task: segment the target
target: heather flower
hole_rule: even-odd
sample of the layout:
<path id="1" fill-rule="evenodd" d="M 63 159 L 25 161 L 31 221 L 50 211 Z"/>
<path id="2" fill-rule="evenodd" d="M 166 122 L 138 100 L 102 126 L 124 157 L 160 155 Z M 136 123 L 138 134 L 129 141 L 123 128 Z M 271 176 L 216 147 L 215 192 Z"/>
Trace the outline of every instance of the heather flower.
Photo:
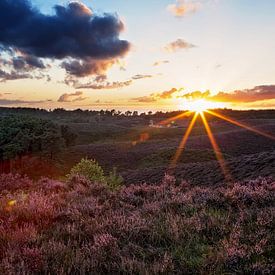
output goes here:
<path id="1" fill-rule="evenodd" d="M 168 176 L 159 184 L 142 184 L 125 186 L 115 192 L 110 191 L 105 185 L 90 181 L 80 176 L 75 176 L 66 184 L 54 180 L 42 179 L 35 183 L 27 179 L 17 178 L 24 183 L 19 189 L 13 189 L 7 180 L 13 180 L 15 176 L 4 176 L 3 180 L 6 190 L 1 193 L 0 202 L 0 274 L 116 274 L 120 273 L 139 274 L 168 274 L 183 273 L 187 274 L 214 273 L 242 273 L 242 272 L 262 274 L 272 272 L 271 258 L 272 250 L 274 211 L 274 182 L 270 179 L 258 179 L 254 181 L 237 182 L 231 185 L 195 187 L 182 183 L 177 185 L 172 177 Z M 8 212 L 6 206 L 10 207 Z"/>

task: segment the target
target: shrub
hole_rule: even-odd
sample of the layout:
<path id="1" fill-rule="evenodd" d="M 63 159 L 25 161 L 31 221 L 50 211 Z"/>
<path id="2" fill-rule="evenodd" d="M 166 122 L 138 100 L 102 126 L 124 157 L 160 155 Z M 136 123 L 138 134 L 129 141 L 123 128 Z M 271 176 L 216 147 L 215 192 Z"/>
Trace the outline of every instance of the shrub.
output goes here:
<path id="1" fill-rule="evenodd" d="M 98 182 L 108 186 L 109 190 L 117 190 L 121 187 L 123 182 L 123 178 L 119 175 L 117 173 L 117 169 L 115 168 L 110 172 L 108 176 L 105 176 L 102 168 L 95 160 L 83 159 L 81 161 L 72 168 L 68 177 L 71 183 L 75 177 L 80 178 L 78 177 L 83 177 L 90 181 L 91 182 Z"/>
<path id="2" fill-rule="evenodd" d="M 102 168 L 95 160 L 83 159 L 81 161 L 72 168 L 69 175 L 68 176 L 69 180 L 76 176 L 83 176 L 88 179 L 88 180 L 102 183 L 106 183 L 106 178 L 105 180 L 104 172 Z"/>
<path id="3" fill-rule="evenodd" d="M 117 174 L 117 170 L 116 168 L 112 168 L 114 169 L 110 172 L 108 177 L 106 177 L 106 182 L 108 186 L 111 190 L 117 190 L 122 186 L 124 179 L 123 181 L 123 177 Z"/>

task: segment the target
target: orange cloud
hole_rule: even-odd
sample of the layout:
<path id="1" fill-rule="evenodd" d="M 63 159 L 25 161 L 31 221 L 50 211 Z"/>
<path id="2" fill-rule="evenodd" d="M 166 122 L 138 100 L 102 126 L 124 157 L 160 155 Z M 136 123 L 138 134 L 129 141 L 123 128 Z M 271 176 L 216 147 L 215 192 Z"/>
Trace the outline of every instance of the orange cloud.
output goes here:
<path id="1" fill-rule="evenodd" d="M 237 90 L 232 93 L 220 92 L 216 95 L 211 97 L 211 100 L 220 101 L 220 102 L 243 103 L 247 103 L 259 101 L 264 100 L 268 100 L 275 99 L 275 85 L 260 85 L 262 86 L 257 86 L 251 89 Z"/>
<path id="2" fill-rule="evenodd" d="M 222 102 L 231 104 L 240 103 L 246 104 L 258 102 L 252 106 L 267 107 L 275 107 L 274 103 L 268 102 L 266 101 L 275 101 L 275 85 L 260 85 L 262 86 L 257 86 L 251 89 L 237 90 L 233 92 L 220 92 L 215 95 L 211 95 L 210 91 L 208 90 L 204 92 L 199 91 L 195 91 L 188 93 L 182 95 L 178 93 L 184 89 L 182 88 L 173 88 L 167 91 L 164 91 L 160 93 L 153 93 L 147 96 L 131 99 L 139 102 L 148 102 L 146 103 L 154 102 L 160 100 L 164 100 L 171 99 L 175 96 L 178 98 L 182 98 L 188 100 L 192 100 L 205 99 L 211 101 Z"/>
<path id="3" fill-rule="evenodd" d="M 168 5 L 167 9 L 175 16 L 178 17 L 182 17 L 186 15 L 186 14 L 195 13 L 201 7 L 201 3 L 197 1 L 191 1 L 181 0 L 177 0 L 175 4 L 172 4 Z"/>
<path id="4" fill-rule="evenodd" d="M 181 89 L 171 88 L 173 89 L 171 89 L 167 91 L 165 91 L 156 95 L 157 98 L 162 99 L 171 99 L 175 93 L 179 92 Z"/>
<path id="5" fill-rule="evenodd" d="M 262 86 L 257 86 L 251 89 L 237 90 L 233 92 L 220 92 L 217 94 L 212 96 L 209 91 L 202 92 L 200 91 L 196 91 L 182 95 L 178 96 L 178 98 L 184 98 L 190 100 L 202 99 L 203 98 L 214 101 L 222 102 L 235 103 L 248 103 L 265 100 L 270 100 L 275 99 L 275 85 L 260 85 Z"/>
<path id="6" fill-rule="evenodd" d="M 144 103 L 157 102 L 155 101 L 163 99 L 165 100 L 173 98 L 173 96 L 182 90 L 182 88 L 178 89 L 177 88 L 173 88 L 167 91 L 164 91 L 160 93 L 153 93 L 147 96 L 140 97 L 136 98 L 133 98 L 132 101 L 135 101 Z"/>
<path id="7" fill-rule="evenodd" d="M 178 98 L 184 98 L 189 100 L 193 100 L 205 98 L 209 98 L 210 94 L 210 90 L 209 92 L 208 90 L 204 92 L 198 91 L 196 91 L 182 95 L 178 96 Z"/>

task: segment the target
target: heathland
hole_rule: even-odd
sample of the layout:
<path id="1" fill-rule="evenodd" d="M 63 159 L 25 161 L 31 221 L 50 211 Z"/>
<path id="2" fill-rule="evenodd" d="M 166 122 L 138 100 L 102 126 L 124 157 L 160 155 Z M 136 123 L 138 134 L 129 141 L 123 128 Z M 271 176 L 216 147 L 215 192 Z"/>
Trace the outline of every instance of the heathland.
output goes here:
<path id="1" fill-rule="evenodd" d="M 270 136 L 275 136 L 275 111 L 247 111 L 217 110 L 217 112 L 256 129 L 257 133 L 229 123 L 206 114 L 207 121 L 220 148 L 231 180 L 225 179 L 202 122 L 199 118 L 176 165 L 169 170 L 171 162 L 193 116 L 169 121 L 181 112 L 139 114 L 129 111 L 124 114 L 116 111 L 67 111 L 60 109 L 51 111 L 17 108 L 0 108 L 0 151 L 1 165 L 0 188 L 0 274 L 7 274 L 203 274 L 255 274 L 272 273 L 274 269 L 274 212 L 275 142 Z M 170 125 L 160 126 L 167 118 Z"/>

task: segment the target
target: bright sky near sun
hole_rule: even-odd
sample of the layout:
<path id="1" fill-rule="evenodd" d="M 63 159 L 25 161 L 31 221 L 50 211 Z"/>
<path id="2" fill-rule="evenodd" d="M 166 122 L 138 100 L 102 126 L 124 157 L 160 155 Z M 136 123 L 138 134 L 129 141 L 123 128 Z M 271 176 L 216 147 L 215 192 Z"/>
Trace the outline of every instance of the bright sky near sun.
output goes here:
<path id="1" fill-rule="evenodd" d="M 128 0 L 82 0 L 81 2 L 91 9 L 94 15 L 104 15 L 104 13 L 116 13 L 124 25 L 124 31 L 118 33 L 119 39 L 128 41 L 131 45 L 129 49 L 115 59 L 112 64 L 107 64 L 102 70 L 79 76 L 72 73 L 72 59 L 77 60 L 76 56 L 65 55 L 63 59 L 46 57 L 36 51 L 34 56 L 42 59 L 46 67 L 40 70 L 44 77 L 22 77 L 23 72 L 19 72 L 21 76 L 11 80 L 11 68 L 6 69 L 9 54 L 4 50 L 0 56 L 7 62 L 0 62 L 0 106 L 32 106 L 50 108 L 64 107 L 68 109 L 79 108 L 87 109 L 158 110 L 187 109 L 191 101 L 204 99 L 219 103 L 216 107 L 230 107 L 239 109 L 256 108 L 275 108 L 275 1 L 271 0 L 145 0 L 136 1 Z M 52 7 L 57 4 L 67 6 L 70 1 L 48 0 L 30 0 L 31 4 L 42 13 L 53 16 L 55 12 Z M 89 65 L 94 61 L 85 57 L 84 61 Z M 0 34 L 0 53 L 3 41 Z M 10 46 L 19 49 L 14 41 Z M 28 66 L 28 75 L 33 73 Z M 67 64 L 60 65 L 63 61 Z M 35 67 L 36 72 L 40 69 Z"/>

